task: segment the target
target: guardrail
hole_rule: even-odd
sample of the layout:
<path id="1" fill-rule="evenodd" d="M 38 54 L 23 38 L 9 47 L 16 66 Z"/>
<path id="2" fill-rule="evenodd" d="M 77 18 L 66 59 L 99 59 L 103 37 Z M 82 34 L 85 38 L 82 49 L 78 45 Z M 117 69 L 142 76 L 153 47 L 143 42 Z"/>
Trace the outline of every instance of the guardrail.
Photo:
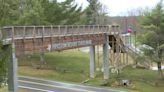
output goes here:
<path id="1" fill-rule="evenodd" d="M 109 33 L 113 30 L 109 30 L 111 29 L 111 26 L 107 26 L 93 25 L 59 25 L 55 26 L 8 26 L 3 28 L 2 31 L 3 39 L 11 38 L 12 39 L 19 39 L 19 38 L 21 39 L 31 37 L 37 37 L 58 36 L 76 35 L 87 34 L 92 34 L 105 33 Z"/>

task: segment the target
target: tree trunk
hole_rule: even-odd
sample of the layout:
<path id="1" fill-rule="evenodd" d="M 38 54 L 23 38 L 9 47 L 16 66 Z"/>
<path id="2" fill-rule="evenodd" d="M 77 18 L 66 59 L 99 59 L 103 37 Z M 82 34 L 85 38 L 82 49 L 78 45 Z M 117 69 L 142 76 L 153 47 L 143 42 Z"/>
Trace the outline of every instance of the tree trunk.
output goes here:
<path id="1" fill-rule="evenodd" d="M 161 62 L 157 62 L 158 72 L 160 78 L 163 78 L 162 67 L 161 66 Z"/>
<path id="2" fill-rule="evenodd" d="M 45 60 L 44 56 L 45 58 L 45 56 L 44 52 L 41 52 L 40 55 L 40 65 L 39 69 L 44 68 L 42 67 L 46 64 Z"/>

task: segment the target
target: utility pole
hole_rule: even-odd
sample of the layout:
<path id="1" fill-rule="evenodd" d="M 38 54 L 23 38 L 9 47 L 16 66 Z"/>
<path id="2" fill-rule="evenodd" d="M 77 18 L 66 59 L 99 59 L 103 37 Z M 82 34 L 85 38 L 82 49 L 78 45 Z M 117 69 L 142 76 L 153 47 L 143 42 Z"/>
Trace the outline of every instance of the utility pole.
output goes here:
<path id="1" fill-rule="evenodd" d="M 12 27 L 12 41 L 10 49 L 10 58 L 8 70 L 9 71 L 8 74 L 8 88 L 9 92 L 18 92 L 18 82 L 17 69 L 18 67 L 16 53 L 15 49 L 14 34 L 14 27 Z"/>
<path id="2" fill-rule="evenodd" d="M 15 45 L 13 42 L 11 45 L 10 52 L 10 57 L 9 66 L 8 70 L 9 68 L 8 81 L 8 88 L 9 92 L 17 92 L 18 90 L 18 85 L 17 70 L 17 66 L 18 68 L 17 64 L 17 60 L 15 52 Z"/>

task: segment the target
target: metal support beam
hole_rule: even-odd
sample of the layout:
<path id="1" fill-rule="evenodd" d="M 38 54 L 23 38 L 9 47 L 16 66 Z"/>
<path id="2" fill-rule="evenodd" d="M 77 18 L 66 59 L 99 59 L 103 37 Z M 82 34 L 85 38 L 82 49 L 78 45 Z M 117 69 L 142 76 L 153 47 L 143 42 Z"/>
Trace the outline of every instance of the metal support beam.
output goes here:
<path id="1" fill-rule="evenodd" d="M 8 71 L 9 69 L 8 80 L 8 88 L 9 92 L 18 92 L 18 81 L 17 77 L 18 79 L 17 74 L 17 59 L 15 53 L 15 45 L 13 42 L 11 49 L 11 54 L 10 52 L 11 55 L 9 63 L 9 67 Z"/>
<path id="2" fill-rule="evenodd" d="M 109 48 L 108 50 L 109 44 L 109 36 L 108 38 L 107 34 L 105 34 L 105 38 L 106 42 L 107 43 L 103 44 L 103 63 L 104 73 L 104 77 L 105 81 L 107 79 L 109 79 Z"/>
<path id="3" fill-rule="evenodd" d="M 96 67 L 95 60 L 95 46 L 90 46 L 90 78 L 95 78 L 95 71 Z"/>

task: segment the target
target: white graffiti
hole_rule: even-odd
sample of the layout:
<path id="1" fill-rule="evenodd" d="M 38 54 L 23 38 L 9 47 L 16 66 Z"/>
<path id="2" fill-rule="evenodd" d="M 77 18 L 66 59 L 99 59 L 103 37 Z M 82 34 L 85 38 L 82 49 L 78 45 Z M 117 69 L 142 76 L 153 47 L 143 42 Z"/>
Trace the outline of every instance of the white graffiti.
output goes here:
<path id="1" fill-rule="evenodd" d="M 87 40 L 83 41 L 79 41 L 73 42 L 59 43 L 52 44 L 52 46 L 48 46 L 47 50 L 48 48 L 50 51 L 50 48 L 55 49 L 61 49 L 75 47 L 82 46 L 91 45 L 92 43 L 92 41 L 90 40 Z"/>

